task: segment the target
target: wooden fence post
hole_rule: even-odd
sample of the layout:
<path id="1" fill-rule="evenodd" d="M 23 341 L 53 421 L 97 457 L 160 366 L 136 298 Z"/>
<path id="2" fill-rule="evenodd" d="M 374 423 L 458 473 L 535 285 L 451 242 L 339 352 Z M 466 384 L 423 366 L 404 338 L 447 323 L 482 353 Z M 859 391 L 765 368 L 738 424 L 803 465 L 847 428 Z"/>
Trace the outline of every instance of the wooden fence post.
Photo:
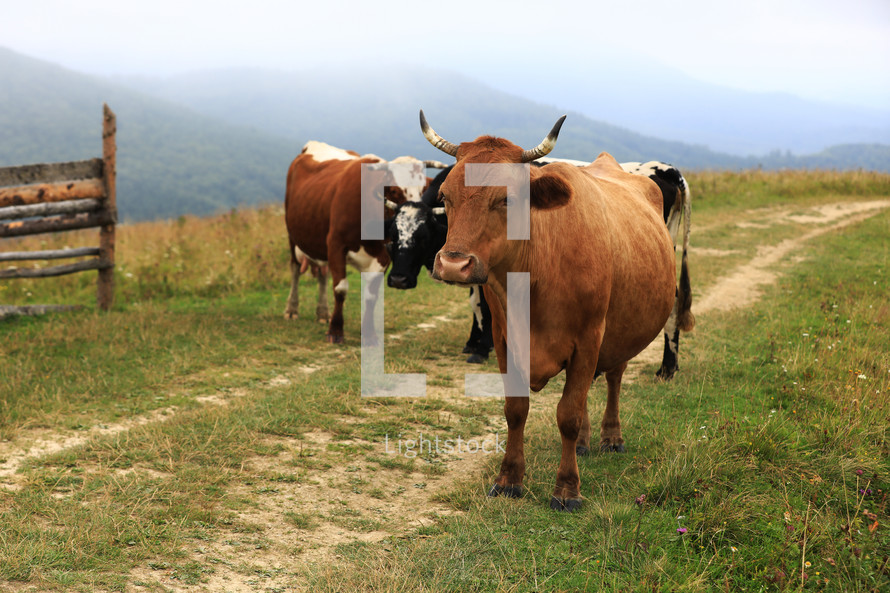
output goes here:
<path id="1" fill-rule="evenodd" d="M 116 117 L 108 105 L 103 104 L 103 181 L 105 186 L 106 202 L 105 208 L 111 218 L 110 222 L 100 227 L 99 260 L 108 266 L 99 270 L 97 285 L 97 304 L 100 310 L 108 311 L 112 306 L 114 294 L 115 231 L 117 219 L 116 200 Z"/>
<path id="2" fill-rule="evenodd" d="M 108 311 L 113 303 L 114 291 L 115 233 L 117 220 L 116 197 L 116 116 L 106 104 L 103 108 L 102 157 L 81 161 L 16 166 L 0 168 L 0 238 L 13 237 L 100 227 L 100 246 L 96 247 L 42 251 L 0 252 L 0 262 L 65 259 L 87 257 L 92 259 L 48 267 L 16 268 L 0 267 L 0 280 L 16 278 L 43 278 L 98 269 L 97 292 L 97 305 L 100 310 Z M 22 311 L 36 312 L 60 309 L 42 305 L 22 308 L 0 306 L 0 317 Z"/>

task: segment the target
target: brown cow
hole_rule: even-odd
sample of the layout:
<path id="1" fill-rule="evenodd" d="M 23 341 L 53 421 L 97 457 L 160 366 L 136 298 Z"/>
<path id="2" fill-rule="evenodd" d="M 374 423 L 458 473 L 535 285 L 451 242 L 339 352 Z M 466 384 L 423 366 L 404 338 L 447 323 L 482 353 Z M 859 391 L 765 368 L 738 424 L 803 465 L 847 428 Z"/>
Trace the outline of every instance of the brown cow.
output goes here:
<path id="1" fill-rule="evenodd" d="M 361 164 L 386 163 L 380 157 L 343 150 L 321 142 L 309 141 L 290 166 L 287 177 L 285 204 L 285 216 L 290 244 L 292 283 L 284 315 L 288 320 L 298 317 L 299 303 L 298 289 L 300 276 L 310 265 L 318 281 L 319 293 L 316 316 L 319 321 L 328 321 L 326 285 L 328 268 L 334 287 L 334 310 L 330 320 L 327 336 L 329 343 L 343 342 L 343 307 L 348 287 L 346 276 L 347 262 L 361 272 L 374 271 L 383 272 L 390 262 L 382 240 L 361 240 Z M 397 204 L 409 197 L 419 198 L 422 188 L 386 187 L 385 198 Z M 409 157 L 401 157 L 392 162 L 412 161 L 422 168 L 423 163 Z"/>
<path id="2" fill-rule="evenodd" d="M 507 241 L 505 187 L 467 187 L 465 166 L 469 163 L 524 163 L 539 158 L 552 150 L 564 116 L 538 148 L 526 151 L 506 140 L 485 135 L 457 146 L 443 139 L 429 127 L 421 110 L 421 126 L 427 139 L 436 147 L 457 158 L 457 164 L 440 189 L 449 221 L 446 243 L 436 256 L 433 277 L 454 284 L 482 284 L 491 309 L 495 348 L 501 372 L 506 374 L 506 278 L 508 272 L 528 272 L 530 284 L 530 388 L 537 392 L 565 368 L 566 382 L 556 413 L 562 440 L 562 453 L 550 508 L 572 511 L 581 506 L 580 483 L 576 454 L 588 451 L 591 431 L 587 408 L 587 393 L 597 374 L 605 373 L 609 392 L 601 427 L 601 451 L 624 451 L 618 407 L 621 378 L 629 360 L 643 350 L 662 330 L 675 302 L 675 262 L 671 238 L 661 217 L 662 195 L 656 183 L 645 177 L 624 172 L 612 156 L 604 153 L 584 168 L 558 162 L 530 170 L 530 241 Z M 502 466 L 489 495 L 520 496 L 525 469 L 523 436 L 530 398 L 508 396 L 504 399 L 508 434 Z"/>

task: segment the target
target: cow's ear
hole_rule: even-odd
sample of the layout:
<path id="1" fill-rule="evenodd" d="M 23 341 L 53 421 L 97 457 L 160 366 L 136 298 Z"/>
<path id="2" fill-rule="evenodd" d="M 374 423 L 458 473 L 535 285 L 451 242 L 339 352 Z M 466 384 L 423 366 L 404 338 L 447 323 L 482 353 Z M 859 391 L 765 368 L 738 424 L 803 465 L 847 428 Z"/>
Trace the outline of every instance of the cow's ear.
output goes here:
<path id="1" fill-rule="evenodd" d="M 531 180 L 530 195 L 532 209 L 533 208 L 544 210 L 565 206 L 571 200 L 573 192 L 571 187 L 563 177 L 555 175 L 551 173 L 545 173 Z"/>

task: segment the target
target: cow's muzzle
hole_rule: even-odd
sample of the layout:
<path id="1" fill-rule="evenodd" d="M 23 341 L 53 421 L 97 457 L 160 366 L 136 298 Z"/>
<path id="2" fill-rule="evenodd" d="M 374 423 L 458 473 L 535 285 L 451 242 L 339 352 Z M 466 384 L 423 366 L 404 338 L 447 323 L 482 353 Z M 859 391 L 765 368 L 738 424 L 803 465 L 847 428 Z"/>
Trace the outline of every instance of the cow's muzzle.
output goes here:
<path id="1" fill-rule="evenodd" d="M 390 274 L 388 278 L 388 283 L 389 287 L 393 288 L 406 290 L 415 288 L 417 283 L 416 277 L 394 274 Z"/>
<path id="2" fill-rule="evenodd" d="M 475 255 L 458 252 L 440 250 L 436 256 L 432 275 L 434 279 L 453 284 L 462 284 L 466 285 L 483 284 L 487 281 L 487 275 L 481 262 Z"/>

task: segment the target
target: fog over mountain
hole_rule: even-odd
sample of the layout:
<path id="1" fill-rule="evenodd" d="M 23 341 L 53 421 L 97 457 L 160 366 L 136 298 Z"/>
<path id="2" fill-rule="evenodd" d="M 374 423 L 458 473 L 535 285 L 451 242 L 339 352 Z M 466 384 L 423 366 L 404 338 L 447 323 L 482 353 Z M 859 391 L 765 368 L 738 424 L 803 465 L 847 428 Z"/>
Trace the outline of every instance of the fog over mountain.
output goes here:
<path id="1" fill-rule="evenodd" d="M 556 95 L 560 106 L 646 135 L 706 146 L 715 151 L 741 156 L 764 155 L 776 150 L 800 155 L 819 152 L 833 145 L 863 143 L 890 143 L 890 103 L 883 109 L 808 100 L 786 93 L 756 93 L 703 82 L 670 67 L 646 62 L 644 58 L 626 56 L 592 63 L 570 80 L 544 69 L 535 70 L 534 76 L 521 76 L 514 72 L 501 70 L 490 73 L 489 83 L 496 88 L 537 101 L 545 101 Z"/>
<path id="2" fill-rule="evenodd" d="M 624 137 L 615 145 L 603 145 L 602 150 L 619 153 L 629 145 L 639 145 L 626 137 L 643 136 L 653 149 L 662 141 L 706 148 L 717 154 L 760 158 L 776 151 L 798 155 L 815 153 L 840 144 L 890 144 L 890 111 L 819 103 L 787 95 L 749 93 L 698 82 L 676 71 L 660 68 L 643 77 L 629 64 L 611 63 L 597 66 L 590 76 L 548 84 L 546 73 L 536 73 L 536 80 L 523 83 L 523 78 L 502 73 L 485 82 L 445 69 L 429 69 L 405 64 L 318 68 L 292 72 L 252 69 L 207 71 L 163 78 L 120 78 L 120 82 L 156 96 L 186 104 L 199 111 L 271 132 L 323 137 L 328 134 L 348 142 L 350 138 L 337 136 L 343 116 L 357 109 L 380 118 L 391 118 L 394 131 L 408 122 L 413 127 L 418 106 L 423 106 L 431 117 L 439 121 L 441 111 L 461 120 L 472 120 L 474 128 L 458 125 L 456 131 L 465 139 L 484 132 L 499 133 L 517 113 L 540 112 L 544 121 L 567 111 L 584 118 L 570 118 L 566 129 L 592 127 L 607 138 L 620 128 Z M 731 166 L 730 160 L 701 153 L 690 166 Z M 669 150 L 664 159 L 675 158 L 676 150 Z M 319 115 L 321 119 L 303 117 L 309 112 Z M 659 88 L 656 96 L 646 89 Z M 472 117 L 484 113 L 488 119 Z"/>
<path id="3" fill-rule="evenodd" d="M 319 140 L 363 153 L 372 152 L 389 159 L 406 153 L 420 158 L 449 159 L 426 142 L 419 130 L 418 111 L 422 107 L 438 133 L 457 143 L 485 133 L 503 136 L 523 146 L 537 145 L 560 115 L 569 112 L 553 156 L 589 160 L 606 150 L 620 160 L 664 160 L 685 170 L 795 167 L 890 170 L 890 143 L 883 143 L 880 128 L 865 126 L 867 143 L 847 143 L 852 124 L 833 137 L 828 128 L 811 127 L 834 144 L 805 155 L 787 153 L 789 145 L 765 143 L 771 150 L 749 158 L 714 150 L 695 138 L 692 124 L 674 136 L 669 130 L 683 126 L 662 103 L 634 119 L 638 126 L 661 122 L 663 137 L 648 135 L 585 115 L 580 84 L 571 88 L 526 91 L 541 93 L 537 101 L 499 90 L 492 85 L 448 70 L 410 66 L 318 68 L 291 72 L 258 69 L 216 70 L 162 78 L 107 77 L 86 75 L 0 47 L 0 166 L 92 158 L 101 153 L 100 120 L 102 102 L 107 102 L 118 115 L 118 203 L 123 220 L 141 220 L 192 214 L 208 214 L 238 206 L 282 201 L 287 166 L 308 140 Z M 715 124 L 711 132 L 732 138 L 737 145 L 758 140 L 754 124 L 744 127 L 728 118 L 721 129 Z M 807 130 L 804 124 L 780 130 L 775 123 L 771 138 L 790 138 Z M 644 109 L 627 98 L 624 110 L 614 109 L 616 119 Z M 676 117 L 694 118 L 692 107 Z M 786 107 L 774 107 L 776 119 Z M 712 129 L 697 119 L 704 132 Z M 732 134 L 731 125 L 743 128 Z"/>

